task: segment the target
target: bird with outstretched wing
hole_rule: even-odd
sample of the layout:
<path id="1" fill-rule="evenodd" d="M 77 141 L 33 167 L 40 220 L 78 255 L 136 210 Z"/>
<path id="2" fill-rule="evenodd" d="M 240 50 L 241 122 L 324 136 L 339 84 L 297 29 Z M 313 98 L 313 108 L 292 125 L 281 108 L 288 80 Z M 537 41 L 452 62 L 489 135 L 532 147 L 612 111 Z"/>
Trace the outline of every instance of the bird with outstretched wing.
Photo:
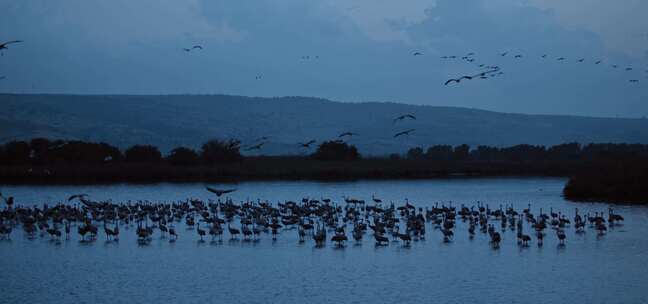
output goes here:
<path id="1" fill-rule="evenodd" d="M 217 195 L 217 197 L 221 197 L 224 194 L 230 193 L 236 191 L 236 189 L 228 189 L 224 190 L 212 188 L 208 186 L 206 186 L 206 188 L 208 191 L 213 193 Z"/>

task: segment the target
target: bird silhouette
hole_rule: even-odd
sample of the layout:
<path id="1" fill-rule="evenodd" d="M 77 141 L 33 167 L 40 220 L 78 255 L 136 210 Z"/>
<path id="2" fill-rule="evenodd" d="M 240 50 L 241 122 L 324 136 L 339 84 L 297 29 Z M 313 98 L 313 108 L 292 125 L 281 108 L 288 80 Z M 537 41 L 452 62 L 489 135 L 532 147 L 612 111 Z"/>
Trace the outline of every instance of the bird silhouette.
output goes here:
<path id="1" fill-rule="evenodd" d="M 502 57 L 507 55 L 509 53 L 507 52 L 503 52 L 505 53 L 501 53 L 500 56 L 502 56 Z"/>
<path id="2" fill-rule="evenodd" d="M 450 79 L 446 81 L 444 85 L 447 85 L 453 82 L 460 83 L 462 79 L 466 79 L 470 80 L 474 78 L 471 76 L 462 76 L 462 77 L 454 79 Z"/>
<path id="3" fill-rule="evenodd" d="M 629 81 L 629 82 L 633 83 L 637 83 L 640 81 L 636 79 L 632 79 L 630 80 Z"/>
<path id="4" fill-rule="evenodd" d="M 260 150 L 265 143 L 266 142 L 263 142 L 259 143 L 255 145 L 253 145 L 247 148 L 246 151 L 256 150 Z"/>
<path id="5" fill-rule="evenodd" d="M 515 55 L 514 58 L 522 58 L 523 56 L 519 54 L 517 55 Z"/>
<path id="6" fill-rule="evenodd" d="M 303 143 L 297 143 L 300 145 L 304 148 L 309 148 L 310 146 L 311 145 L 317 141 L 314 140 L 310 140 L 310 141 Z"/>
<path id="7" fill-rule="evenodd" d="M 68 198 L 68 202 L 73 200 L 77 198 L 82 199 L 84 199 L 89 195 L 85 194 L 76 194 L 74 195 L 73 195 L 69 197 Z"/>
<path id="8" fill-rule="evenodd" d="M 1 44 L 0 45 L 0 51 L 8 49 L 8 45 L 17 43 L 21 43 L 24 41 L 20 40 L 14 40 L 12 41 L 5 42 Z M 3 53 L 1 51 L 0 53 L 3 57 Z"/>
<path id="9" fill-rule="evenodd" d="M 191 48 L 194 49 L 198 49 L 202 50 L 203 48 L 203 47 L 199 45 L 195 45 Z"/>
<path id="10" fill-rule="evenodd" d="M 580 63 L 584 62 L 585 59 L 583 58 L 576 60 Z"/>
<path id="11" fill-rule="evenodd" d="M 400 136 L 407 135 L 411 134 L 410 133 L 415 131 L 415 129 L 410 129 L 400 132 L 397 133 L 392 137 L 396 138 Z"/>
<path id="12" fill-rule="evenodd" d="M 598 65 L 603 62 L 600 60 L 599 60 L 594 63 L 597 65 Z"/>
<path id="13" fill-rule="evenodd" d="M 403 114 L 405 115 L 401 115 L 393 119 L 394 122 L 406 119 L 406 118 L 410 118 L 411 119 L 416 120 L 416 117 L 412 114 Z"/>
<path id="14" fill-rule="evenodd" d="M 340 138 L 347 136 L 351 137 L 359 134 L 351 132 L 345 132 L 343 133 L 342 133 L 337 137 Z"/>
<path id="15" fill-rule="evenodd" d="M 544 54 L 540 57 L 542 58 L 546 58 L 547 56 L 548 55 Z"/>
<path id="16" fill-rule="evenodd" d="M 414 51 L 413 56 L 420 56 L 424 54 L 420 52 L 419 52 L 415 52 Z"/>
<path id="17" fill-rule="evenodd" d="M 563 57 L 562 57 L 557 58 L 558 61 L 562 61 L 567 59 Z"/>
<path id="18" fill-rule="evenodd" d="M 215 189 L 207 186 L 206 188 L 208 191 L 213 193 L 217 195 L 218 198 L 224 194 L 230 193 L 236 191 L 236 189 L 229 189 L 225 190 Z"/>
<path id="19" fill-rule="evenodd" d="M 184 48 L 182 49 L 186 52 L 190 52 L 192 50 L 188 48 Z"/>

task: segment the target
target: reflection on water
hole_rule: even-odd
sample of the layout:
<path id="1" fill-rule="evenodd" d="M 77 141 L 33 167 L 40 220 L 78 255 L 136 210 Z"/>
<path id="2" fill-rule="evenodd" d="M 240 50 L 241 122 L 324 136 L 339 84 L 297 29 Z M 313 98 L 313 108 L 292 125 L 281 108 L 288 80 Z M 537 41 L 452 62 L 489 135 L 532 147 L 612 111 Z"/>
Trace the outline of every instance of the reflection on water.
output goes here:
<path id="1" fill-rule="evenodd" d="M 347 302 L 460 303 L 473 302 L 532 303 L 543 302 L 640 303 L 648 301 L 648 274 L 644 266 L 648 251 L 648 208 L 615 206 L 615 210 L 625 217 L 625 223 L 599 238 L 589 226 L 586 233 L 576 234 L 572 228 L 567 229 L 566 246 L 559 246 L 553 230 L 548 230 L 544 245 L 539 249 L 532 241 L 528 247 L 518 247 L 514 231 L 505 231 L 499 251 L 490 248 L 487 235 L 478 232 L 473 240 L 468 238 L 467 225 L 458 221 L 453 243 L 443 243 L 441 233 L 428 224 L 426 240 L 412 242 L 410 248 L 394 242 L 377 248 L 368 234 L 362 244 L 349 243 L 343 248 L 337 248 L 330 243 L 321 248 L 315 247 L 312 239 L 300 244 L 296 230 L 284 230 L 274 242 L 269 235 L 262 235 L 258 241 L 229 241 L 227 231 L 222 241 L 199 243 L 197 233 L 178 224 L 178 240 L 172 243 L 156 234 L 149 245 L 139 245 L 135 240 L 135 227 L 123 226 L 119 242 L 107 242 L 102 232 L 96 242 L 80 243 L 76 234 L 70 240 L 52 241 L 46 236 L 28 240 L 18 228 L 10 241 L 0 241 L 0 302 L 87 302 L 110 303 L 137 302 L 196 302 L 291 303 L 306 300 L 315 303 Z M 561 179 L 467 179 L 424 181 L 370 181 L 335 183 L 297 182 L 254 182 L 238 184 L 231 197 L 236 201 L 266 199 L 274 203 L 286 200 L 299 200 L 304 197 L 329 198 L 342 203 L 342 195 L 371 201 L 371 195 L 400 204 L 406 199 L 420 207 L 430 206 L 437 202 L 473 205 L 477 200 L 496 208 L 501 204 L 513 204 L 519 211 L 530 203 L 534 211 L 541 207 L 564 211 L 572 218 L 576 206 L 583 211 L 607 211 L 607 204 L 578 204 L 565 201 L 560 194 L 565 181 Z M 45 186 L 1 186 L 0 191 L 15 196 L 17 204 L 52 203 L 64 200 L 68 195 L 83 192 L 95 200 L 111 199 L 116 202 L 131 200 L 172 201 L 192 197 L 204 199 L 213 198 L 201 184 L 160 184 L 156 185 Z"/>

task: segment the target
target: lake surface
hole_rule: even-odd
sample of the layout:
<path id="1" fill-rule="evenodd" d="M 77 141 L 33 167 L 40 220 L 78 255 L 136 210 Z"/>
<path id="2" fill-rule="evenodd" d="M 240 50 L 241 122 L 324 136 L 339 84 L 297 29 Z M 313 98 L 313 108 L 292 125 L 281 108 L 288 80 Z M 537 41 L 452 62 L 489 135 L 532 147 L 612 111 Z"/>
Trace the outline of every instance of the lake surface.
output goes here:
<path id="1" fill-rule="evenodd" d="M 157 232 L 149 246 L 137 245 L 134 227 L 122 227 L 120 242 L 106 242 L 102 232 L 94 243 L 79 243 L 79 235 L 73 234 L 70 240 L 52 241 L 46 236 L 30 240 L 23 236 L 22 229 L 14 229 L 11 241 L 0 241 L 0 303 L 298 303 L 434 303 L 648 303 L 648 207 L 614 206 L 616 212 L 625 217 L 625 223 L 599 238 L 589 224 L 585 234 L 576 234 L 573 228 L 567 228 L 566 246 L 560 247 L 553 230 L 547 229 L 544 247 L 538 248 L 533 240 L 527 248 L 518 246 L 514 231 L 506 230 L 499 250 L 492 249 L 488 242 L 488 235 L 478 232 L 473 240 L 468 239 L 467 224 L 458 220 L 453 243 L 442 243 L 442 234 L 428 223 L 426 240 L 412 242 L 410 248 L 394 241 L 385 247 L 375 247 L 370 229 L 360 245 L 351 241 L 343 248 L 337 248 L 329 242 L 324 248 L 316 248 L 312 240 L 299 244 L 296 230 L 284 230 L 275 242 L 266 234 L 257 242 L 229 241 L 225 231 L 225 241 L 199 243 L 197 233 L 177 224 L 180 236 L 175 244 L 160 238 Z M 485 178 L 418 181 L 369 181 L 330 183 L 306 182 L 249 182 L 232 185 L 212 185 L 239 189 L 230 196 L 236 201 L 266 199 L 275 204 L 279 201 L 326 197 L 343 204 L 342 196 L 364 199 L 370 204 L 372 194 L 386 202 L 393 201 L 399 206 L 407 199 L 418 207 L 432 206 L 435 202 L 474 205 L 478 200 L 496 209 L 501 204 L 513 204 L 519 212 L 530 203 L 535 214 L 539 209 L 561 211 L 573 220 L 574 208 L 579 208 L 582 213 L 607 211 L 608 204 L 587 204 L 567 202 L 560 195 L 566 180 L 547 178 Z M 111 199 L 115 202 L 143 200 L 172 202 L 192 197 L 206 199 L 215 197 L 204 189 L 205 184 L 182 184 L 71 186 L 0 186 L 1 193 L 15 196 L 17 204 L 26 205 L 58 202 L 75 193 L 86 193 L 94 200 Z"/>

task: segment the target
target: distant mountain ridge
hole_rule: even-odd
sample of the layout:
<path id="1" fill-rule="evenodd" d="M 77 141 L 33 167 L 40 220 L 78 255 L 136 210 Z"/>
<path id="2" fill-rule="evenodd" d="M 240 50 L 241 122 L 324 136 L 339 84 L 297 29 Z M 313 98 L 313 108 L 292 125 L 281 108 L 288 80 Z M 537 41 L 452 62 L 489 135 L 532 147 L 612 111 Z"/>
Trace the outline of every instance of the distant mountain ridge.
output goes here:
<path id="1" fill-rule="evenodd" d="M 294 154 L 307 153 L 297 143 L 314 139 L 318 141 L 337 138 L 340 133 L 347 131 L 359 134 L 348 139 L 365 155 L 383 155 L 395 152 L 403 152 L 412 147 L 419 146 L 425 147 L 436 144 L 510 146 L 518 144 L 550 145 L 568 142 L 605 142 L 648 143 L 648 119 L 602 118 L 570 116 L 513 114 L 455 107 L 426 106 L 379 102 L 347 103 L 307 97 L 290 97 L 268 98 L 220 95 L 31 95 L 0 94 L 0 141 L 5 142 L 12 140 L 40 137 L 102 141 L 124 148 L 134 144 L 153 144 L 165 151 L 181 145 L 197 148 L 210 138 L 236 138 L 243 141 L 244 146 L 254 144 L 260 137 L 269 137 L 268 142 L 260 152 L 264 154 Z M 412 113 L 418 119 L 393 122 L 396 115 Z M 408 129 L 417 129 L 411 135 L 394 138 L 393 134 Z"/>

